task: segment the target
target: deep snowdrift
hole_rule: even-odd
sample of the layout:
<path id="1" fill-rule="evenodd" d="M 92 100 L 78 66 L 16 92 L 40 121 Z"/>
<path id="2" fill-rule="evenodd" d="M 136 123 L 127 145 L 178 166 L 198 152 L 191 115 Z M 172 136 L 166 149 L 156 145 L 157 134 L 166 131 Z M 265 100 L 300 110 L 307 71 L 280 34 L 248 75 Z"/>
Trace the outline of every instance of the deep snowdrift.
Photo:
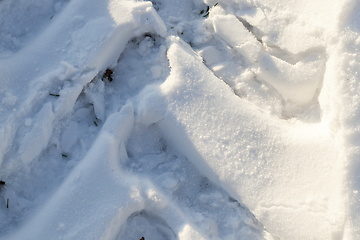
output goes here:
<path id="1" fill-rule="evenodd" d="M 359 122 L 360 116 L 359 77 L 360 21 L 357 14 L 360 6 L 356 0 L 343 1 L 215 0 L 155 0 L 151 2 L 128 0 L 121 1 L 49 0 L 16 1 L 4 0 L 0 2 L 0 167 L 0 239 L 142 239 L 298 239 L 360 239 L 360 205 Z"/>

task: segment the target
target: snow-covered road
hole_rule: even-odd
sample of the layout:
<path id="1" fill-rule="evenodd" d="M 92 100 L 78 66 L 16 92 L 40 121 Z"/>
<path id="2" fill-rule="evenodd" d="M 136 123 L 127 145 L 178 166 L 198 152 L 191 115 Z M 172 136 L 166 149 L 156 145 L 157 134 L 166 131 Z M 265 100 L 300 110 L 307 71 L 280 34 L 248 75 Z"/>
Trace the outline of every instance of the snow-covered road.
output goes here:
<path id="1" fill-rule="evenodd" d="M 147 1 L 125 0 L 17 0 L 0 0 L 0 239 L 219 239 L 311 239 L 354 240 L 360 238 L 360 54 L 360 21 L 358 14 L 360 3 L 355 0 L 290 0 L 159 0 Z"/>

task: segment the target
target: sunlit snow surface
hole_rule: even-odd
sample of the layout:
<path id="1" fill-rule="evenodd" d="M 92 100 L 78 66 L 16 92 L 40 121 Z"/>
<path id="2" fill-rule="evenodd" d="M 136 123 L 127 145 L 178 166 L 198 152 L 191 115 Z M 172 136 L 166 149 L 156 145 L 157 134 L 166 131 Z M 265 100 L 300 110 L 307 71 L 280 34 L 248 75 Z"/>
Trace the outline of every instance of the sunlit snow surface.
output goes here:
<path id="1" fill-rule="evenodd" d="M 358 1 L 258 0 L 155 0 L 151 2 L 130 0 L 116 1 L 66 0 L 1 0 L 0 8 L 0 239 L 231 239 L 360 239 L 360 233 L 360 75 L 360 26 Z"/>

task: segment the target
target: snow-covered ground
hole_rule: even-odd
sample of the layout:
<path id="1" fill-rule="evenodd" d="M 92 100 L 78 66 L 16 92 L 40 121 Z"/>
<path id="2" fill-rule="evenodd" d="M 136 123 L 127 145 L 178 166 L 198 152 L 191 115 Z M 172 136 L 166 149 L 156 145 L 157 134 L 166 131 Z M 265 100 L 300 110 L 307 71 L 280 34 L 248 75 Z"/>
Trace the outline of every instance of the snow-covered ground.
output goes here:
<path id="1" fill-rule="evenodd" d="M 111 240 L 140 239 L 218 239 L 353 240 L 360 239 L 360 12 L 360 2 L 356 0 L 158 0 L 149 1 L 129 0 L 0 0 L 0 239 L 107 239 Z"/>

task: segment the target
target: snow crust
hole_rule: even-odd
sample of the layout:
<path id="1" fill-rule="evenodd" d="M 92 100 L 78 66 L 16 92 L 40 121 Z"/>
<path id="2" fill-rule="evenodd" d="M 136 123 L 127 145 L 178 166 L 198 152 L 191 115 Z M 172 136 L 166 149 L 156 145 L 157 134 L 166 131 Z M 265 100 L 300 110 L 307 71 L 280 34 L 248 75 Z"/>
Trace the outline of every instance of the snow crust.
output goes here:
<path id="1" fill-rule="evenodd" d="M 219 35 L 223 39 L 232 47 L 241 54 L 245 56 L 250 62 L 257 62 L 259 59 L 259 54 L 261 50 L 262 46 L 260 44 L 255 38 L 234 15 L 220 16 L 222 15 L 213 17 L 215 33 Z"/>
<path id="2" fill-rule="evenodd" d="M 314 98 L 316 91 L 319 87 L 322 79 L 325 65 L 322 56 L 316 53 L 313 53 L 306 58 L 298 62 L 294 65 L 292 65 L 275 57 L 268 55 L 264 55 L 259 61 L 259 67 L 256 73 L 258 78 L 270 84 L 283 96 L 284 100 L 290 100 L 299 104 L 305 104 L 309 102 Z"/>
<path id="3" fill-rule="evenodd" d="M 313 239 L 354 240 L 360 238 L 359 115 L 360 24 L 358 15 L 359 1 L 259 0 L 183 0 L 124 1 L 62 0 L 1 0 L 0 8 L 0 239 L 249 239 Z"/>

